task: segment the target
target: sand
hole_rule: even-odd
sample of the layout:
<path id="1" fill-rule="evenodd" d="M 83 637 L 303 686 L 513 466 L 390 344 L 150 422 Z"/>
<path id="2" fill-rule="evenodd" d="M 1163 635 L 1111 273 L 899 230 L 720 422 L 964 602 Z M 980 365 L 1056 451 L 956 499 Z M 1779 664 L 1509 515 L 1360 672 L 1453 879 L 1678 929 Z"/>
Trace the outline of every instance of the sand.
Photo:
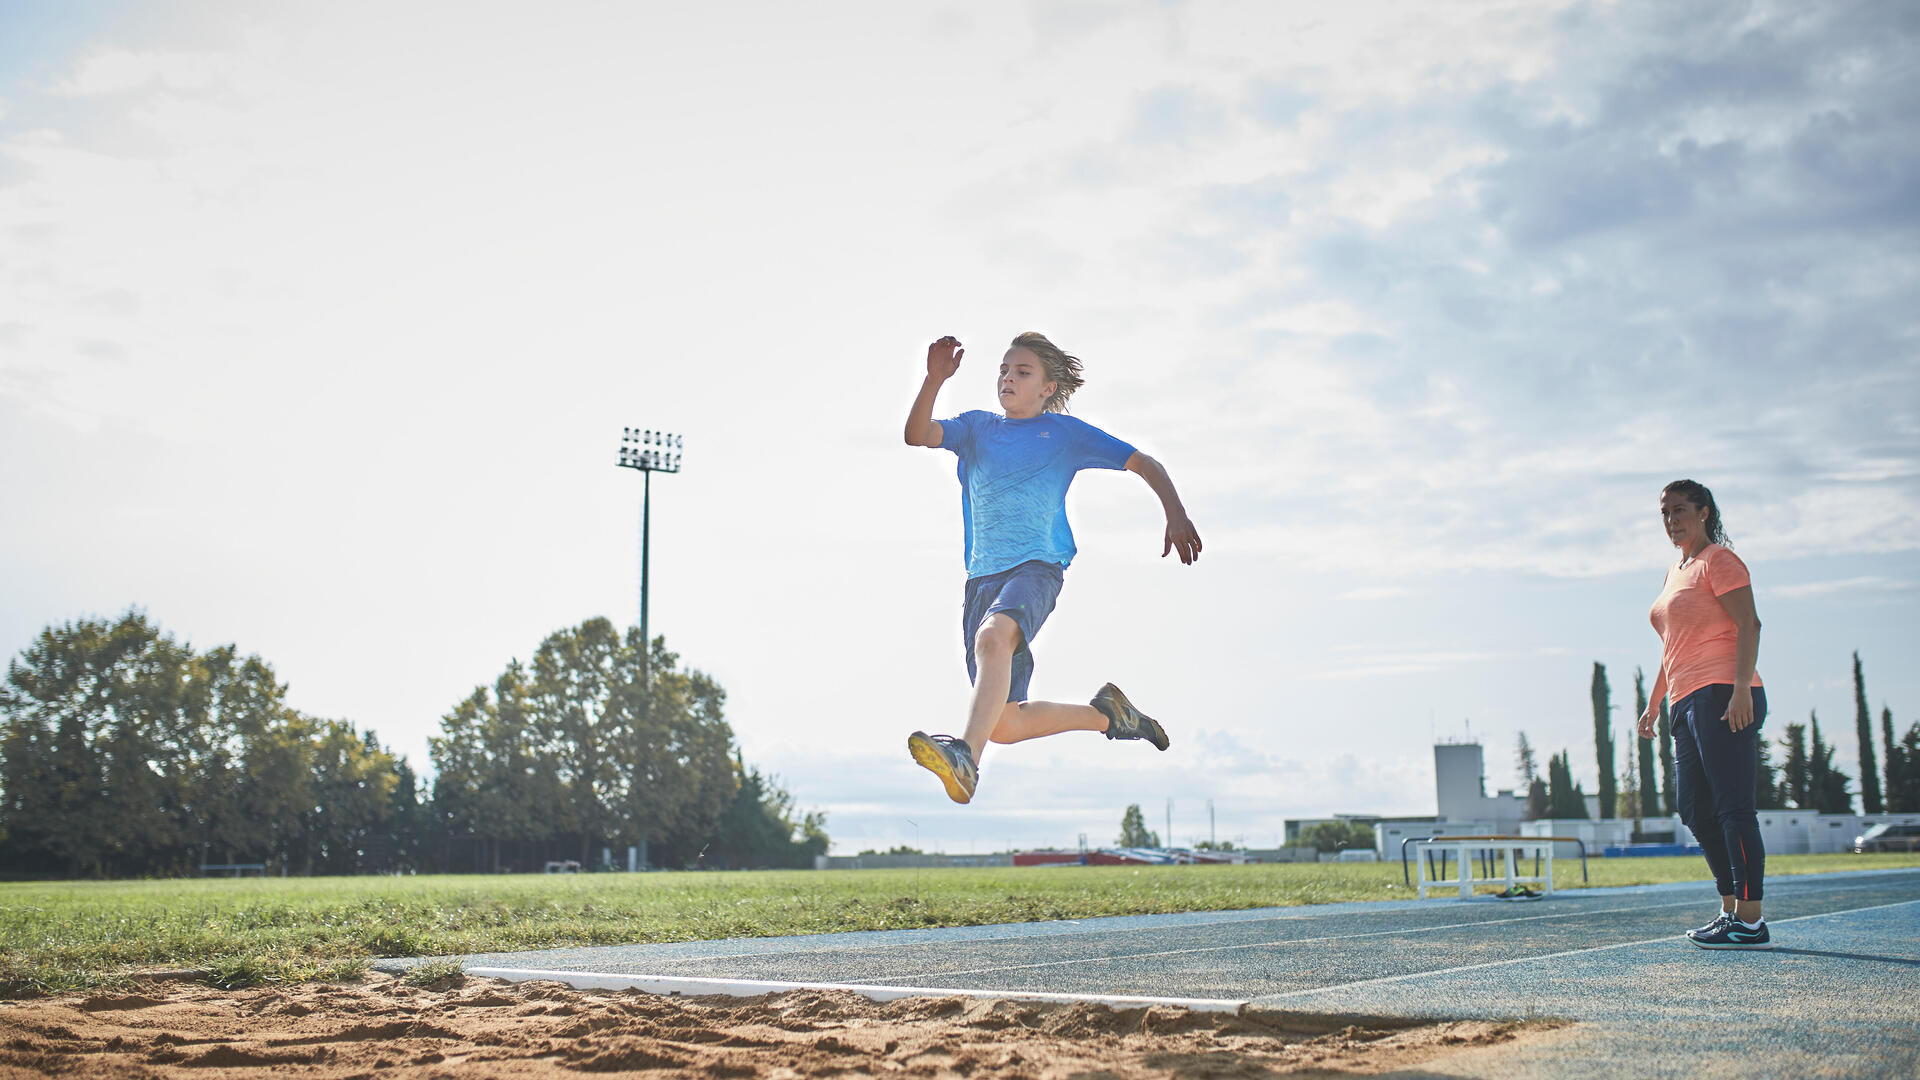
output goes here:
<path id="1" fill-rule="evenodd" d="M 456 977 L 426 988 L 374 973 L 356 981 L 223 991 L 187 982 L 148 982 L 135 992 L 0 1000 L 0 1078 L 50 1075 L 80 1078 L 271 1076 L 291 1080 L 347 1080 L 351 1078 L 530 1077 L 645 1073 L 649 1078 L 878 1076 L 1111 1080 L 1156 1077 L 1232 1080 L 1285 1074 L 1368 1073 L 1401 1069 L 1469 1049 L 1554 1037 L 1561 1023 L 1469 1021 L 1425 1024 L 1279 1013 L 1218 1014 L 1163 1007 L 1129 1009 L 926 997 L 877 1003 L 849 993 L 801 991 L 755 998 L 681 998 Z"/>

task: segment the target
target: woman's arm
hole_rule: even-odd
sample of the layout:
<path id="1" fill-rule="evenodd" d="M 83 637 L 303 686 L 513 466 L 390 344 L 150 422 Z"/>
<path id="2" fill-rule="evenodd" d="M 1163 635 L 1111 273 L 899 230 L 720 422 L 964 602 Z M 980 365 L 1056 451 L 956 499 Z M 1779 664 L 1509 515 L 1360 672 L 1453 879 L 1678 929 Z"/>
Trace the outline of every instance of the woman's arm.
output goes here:
<path id="1" fill-rule="evenodd" d="M 1639 736 L 1644 739 L 1652 739 L 1656 737 L 1658 716 L 1667 691 L 1667 685 L 1663 666 L 1656 673 L 1656 679 L 1651 690 L 1647 709 L 1638 720 L 1637 729 Z"/>
<path id="2" fill-rule="evenodd" d="M 1167 519 L 1162 556 L 1177 550 L 1184 565 L 1198 560 L 1202 547 L 1201 540 L 1186 513 L 1169 475 L 1157 460 L 1136 450 L 1127 460 L 1124 468 L 1141 476 L 1160 499 Z"/>
<path id="3" fill-rule="evenodd" d="M 1732 696 L 1725 714 L 1730 730 L 1738 732 L 1753 723 L 1751 684 L 1755 676 L 1761 624 L 1756 614 L 1751 586 L 1742 586 L 1719 596 L 1719 602 L 1737 627 L 1736 662 Z"/>

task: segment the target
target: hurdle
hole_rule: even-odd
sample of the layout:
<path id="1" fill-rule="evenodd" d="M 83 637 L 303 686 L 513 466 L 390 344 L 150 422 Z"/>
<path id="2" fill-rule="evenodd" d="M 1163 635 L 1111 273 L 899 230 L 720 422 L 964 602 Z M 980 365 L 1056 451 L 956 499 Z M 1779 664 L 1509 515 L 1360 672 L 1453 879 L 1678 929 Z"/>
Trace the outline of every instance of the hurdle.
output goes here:
<path id="1" fill-rule="evenodd" d="M 1429 889 L 1457 889 L 1460 898 L 1471 898 L 1475 884 L 1504 883 L 1509 891 L 1521 884 L 1543 884 L 1546 895 L 1553 892 L 1553 856 L 1555 843 L 1573 843 L 1579 847 L 1583 884 L 1588 882 L 1586 845 L 1579 837 L 1533 837 L 1488 835 L 1409 837 L 1402 841 L 1403 881 L 1414 886 L 1408 862 L 1408 845 L 1417 845 L 1419 867 L 1418 898 L 1425 899 Z M 1534 860 L 1533 875 L 1520 875 L 1515 856 L 1518 852 L 1530 853 Z M 1448 877 L 1449 857 L 1458 862 L 1457 877 Z M 1469 866 L 1477 857 L 1482 873 L 1475 879 Z M 1496 873 L 1495 860 L 1501 861 L 1503 873 Z M 1439 859 L 1436 873 L 1435 854 Z"/>

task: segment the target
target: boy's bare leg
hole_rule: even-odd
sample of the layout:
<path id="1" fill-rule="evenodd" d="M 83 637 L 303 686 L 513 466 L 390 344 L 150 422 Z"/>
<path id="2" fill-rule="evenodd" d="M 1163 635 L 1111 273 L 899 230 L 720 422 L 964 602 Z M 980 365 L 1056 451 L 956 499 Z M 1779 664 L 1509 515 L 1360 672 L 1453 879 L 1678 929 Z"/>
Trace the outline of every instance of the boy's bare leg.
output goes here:
<path id="1" fill-rule="evenodd" d="M 996 612 L 983 622 L 975 635 L 975 654 L 976 676 L 968 722 L 963 737 L 972 751 L 976 764 L 982 760 L 981 755 L 1008 704 L 1007 697 L 1010 691 L 1012 657 L 1020 641 L 1020 631 L 1017 623 L 1003 612 Z"/>
<path id="2" fill-rule="evenodd" d="M 1041 701 L 1028 701 L 1007 704 L 990 736 L 993 743 L 1010 744 L 1069 731 L 1082 730 L 1106 732 L 1110 722 L 1106 716 L 1090 705 L 1075 705 Z"/>

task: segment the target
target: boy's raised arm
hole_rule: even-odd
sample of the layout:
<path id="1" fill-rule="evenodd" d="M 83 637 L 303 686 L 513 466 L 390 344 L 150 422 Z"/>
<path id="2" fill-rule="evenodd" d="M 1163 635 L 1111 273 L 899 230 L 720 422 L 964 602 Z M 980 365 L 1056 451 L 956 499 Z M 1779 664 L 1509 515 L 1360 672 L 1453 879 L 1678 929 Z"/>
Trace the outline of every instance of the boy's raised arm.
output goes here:
<path id="1" fill-rule="evenodd" d="M 927 359 L 927 375 L 910 411 L 905 427 L 904 440 L 907 444 L 935 448 L 942 446 L 944 432 L 943 427 L 932 419 L 933 406 L 939 390 L 946 380 L 956 372 L 965 351 L 954 337 L 946 336 L 929 345 Z"/>
<path id="2" fill-rule="evenodd" d="M 1143 477 L 1161 501 L 1167 519 L 1162 556 L 1177 550 L 1183 564 L 1191 564 L 1198 560 L 1202 547 L 1201 540 L 1189 518 L 1169 476 L 1163 466 L 1156 459 L 1136 450 L 1126 462 L 1125 468 Z"/>

